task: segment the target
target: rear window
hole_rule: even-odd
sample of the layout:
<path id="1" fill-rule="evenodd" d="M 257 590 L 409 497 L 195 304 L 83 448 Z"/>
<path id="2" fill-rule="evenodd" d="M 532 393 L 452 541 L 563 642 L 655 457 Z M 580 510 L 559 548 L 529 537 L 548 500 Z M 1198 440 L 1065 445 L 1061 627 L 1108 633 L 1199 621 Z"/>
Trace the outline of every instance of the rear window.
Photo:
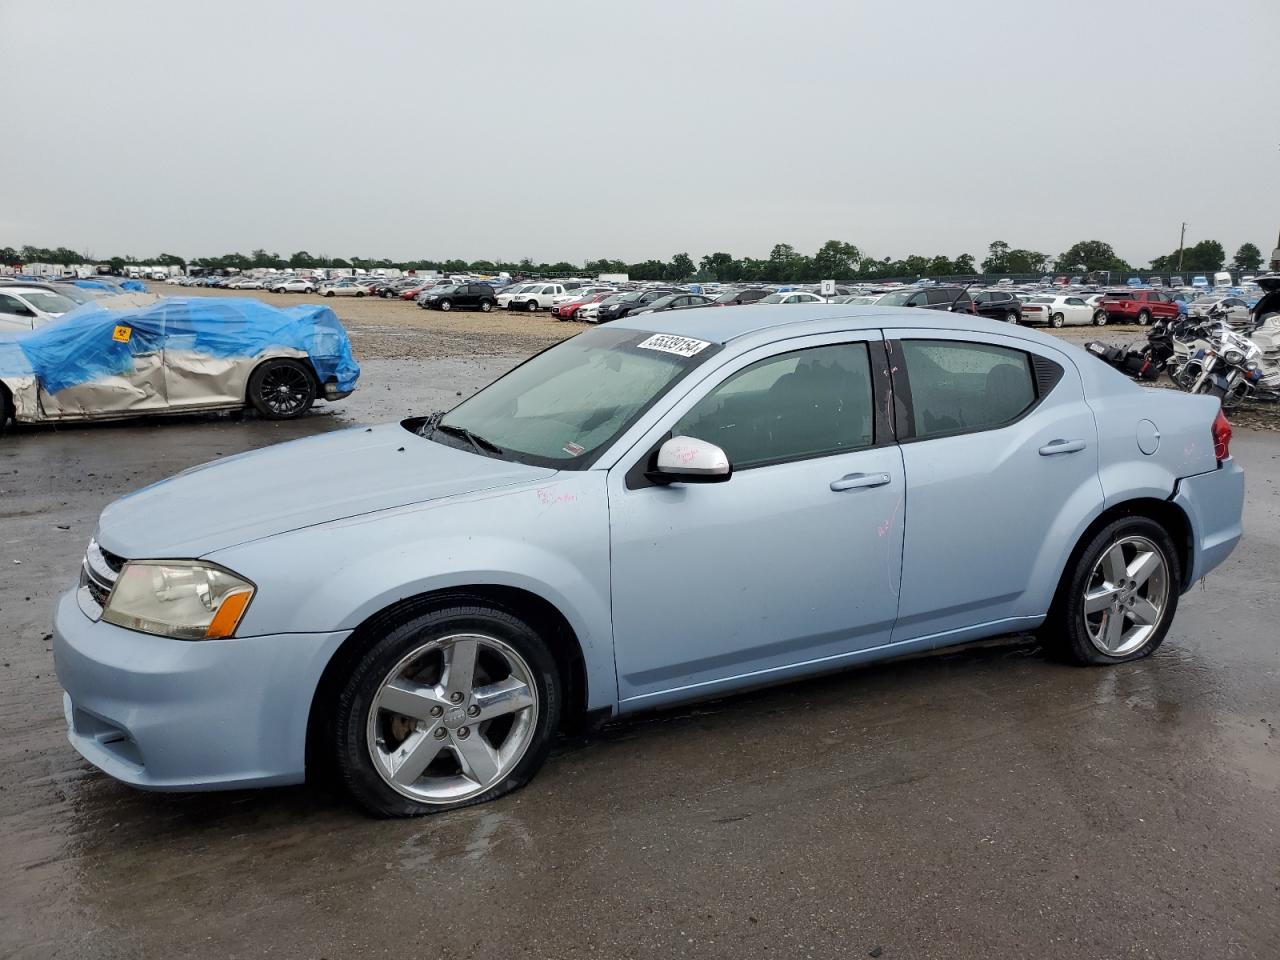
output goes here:
<path id="1" fill-rule="evenodd" d="M 910 388 L 912 406 L 911 417 L 916 437 L 921 439 L 996 428 L 1014 421 L 1036 401 L 1035 381 L 1029 356 L 1025 352 L 991 344 L 908 339 L 901 342 Z"/>

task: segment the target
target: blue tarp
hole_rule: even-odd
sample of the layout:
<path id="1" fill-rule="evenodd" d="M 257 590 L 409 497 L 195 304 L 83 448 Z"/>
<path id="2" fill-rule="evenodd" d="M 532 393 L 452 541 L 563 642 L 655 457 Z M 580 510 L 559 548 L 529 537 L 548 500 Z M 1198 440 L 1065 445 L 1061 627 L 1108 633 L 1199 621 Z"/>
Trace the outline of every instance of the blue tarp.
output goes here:
<path id="1" fill-rule="evenodd" d="M 339 390 L 351 391 L 360 374 L 344 327 L 329 308 L 313 304 L 280 309 L 251 298 L 165 298 L 145 307 L 120 310 L 101 307 L 95 302 L 86 303 L 36 331 L 0 334 L 0 376 L 35 376 L 49 394 L 106 377 L 131 373 L 135 355 L 163 350 L 192 352 L 218 358 L 253 358 L 273 348 L 290 348 L 306 352 L 322 384 L 333 378 Z"/>
<path id="2" fill-rule="evenodd" d="M 132 292 L 147 292 L 147 287 L 141 280 L 133 279 L 124 279 L 119 284 L 122 289 Z"/>

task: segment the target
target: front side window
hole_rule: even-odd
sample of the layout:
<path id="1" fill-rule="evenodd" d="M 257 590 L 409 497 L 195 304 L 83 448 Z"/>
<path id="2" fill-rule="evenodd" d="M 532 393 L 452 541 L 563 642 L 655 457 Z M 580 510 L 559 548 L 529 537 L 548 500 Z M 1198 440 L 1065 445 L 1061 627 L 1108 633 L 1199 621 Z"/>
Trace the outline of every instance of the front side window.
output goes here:
<path id="1" fill-rule="evenodd" d="M 867 344 L 859 342 L 793 351 L 759 361 L 730 376 L 680 419 L 673 429 L 673 435 L 698 437 L 723 448 L 735 470 L 788 460 L 829 455 L 868 446 L 873 443 L 873 400 Z"/>
<path id="2" fill-rule="evenodd" d="M 442 418 L 433 440 L 471 450 L 472 444 L 459 430 L 471 433 L 485 454 L 540 465 L 583 469 L 677 381 L 719 348 L 709 342 L 637 331 L 600 329 L 580 334 L 537 355 L 454 408 Z"/>
<path id="3" fill-rule="evenodd" d="M 1025 352 L 992 344 L 949 341 L 907 339 L 901 342 L 910 389 L 914 431 L 917 439 L 996 428 L 1014 421 L 1036 401 L 1036 389 L 1029 356 Z"/>

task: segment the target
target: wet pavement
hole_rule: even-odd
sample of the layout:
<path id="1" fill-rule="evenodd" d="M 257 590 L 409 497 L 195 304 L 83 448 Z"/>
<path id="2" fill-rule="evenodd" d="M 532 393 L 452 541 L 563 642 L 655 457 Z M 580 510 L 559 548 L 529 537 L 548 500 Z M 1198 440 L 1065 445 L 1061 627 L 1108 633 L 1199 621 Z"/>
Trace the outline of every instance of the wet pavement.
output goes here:
<path id="1" fill-rule="evenodd" d="M 1184 598 L 1169 639 L 1153 658 L 1116 669 L 1076 669 L 1047 661 L 1030 639 L 1015 637 L 955 652 L 894 662 L 614 724 L 592 739 L 565 741 L 530 787 L 490 805 L 408 822 L 370 821 L 328 789 L 298 788 L 210 795 L 154 795 L 130 790 L 97 773 L 67 745 L 47 635 L 55 598 L 71 581 L 99 510 L 115 496 L 198 462 L 301 435 L 446 407 L 519 357 L 366 362 L 361 389 L 349 400 L 289 425 L 223 416 L 54 430 L 20 430 L 0 442 L 0 957 L 758 957 L 1274 958 L 1280 955 L 1280 599 L 1280 436 L 1240 430 L 1232 449 L 1248 470 L 1247 537 L 1225 566 Z"/>

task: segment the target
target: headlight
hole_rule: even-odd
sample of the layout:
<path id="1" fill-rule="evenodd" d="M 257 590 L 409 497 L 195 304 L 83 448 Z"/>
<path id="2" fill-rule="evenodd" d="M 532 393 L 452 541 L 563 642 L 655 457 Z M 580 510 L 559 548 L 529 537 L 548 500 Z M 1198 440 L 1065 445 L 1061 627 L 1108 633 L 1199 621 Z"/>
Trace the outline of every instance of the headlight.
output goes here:
<path id="1" fill-rule="evenodd" d="M 1223 357 L 1226 362 L 1233 365 L 1242 363 L 1244 355 L 1241 351 L 1232 349 L 1234 350 L 1228 350 L 1224 353 Z"/>
<path id="2" fill-rule="evenodd" d="M 132 630 L 184 640 L 220 639 L 233 636 L 255 592 L 252 584 L 220 567 L 194 561 L 130 561 L 121 571 L 102 615 L 103 620 Z"/>

